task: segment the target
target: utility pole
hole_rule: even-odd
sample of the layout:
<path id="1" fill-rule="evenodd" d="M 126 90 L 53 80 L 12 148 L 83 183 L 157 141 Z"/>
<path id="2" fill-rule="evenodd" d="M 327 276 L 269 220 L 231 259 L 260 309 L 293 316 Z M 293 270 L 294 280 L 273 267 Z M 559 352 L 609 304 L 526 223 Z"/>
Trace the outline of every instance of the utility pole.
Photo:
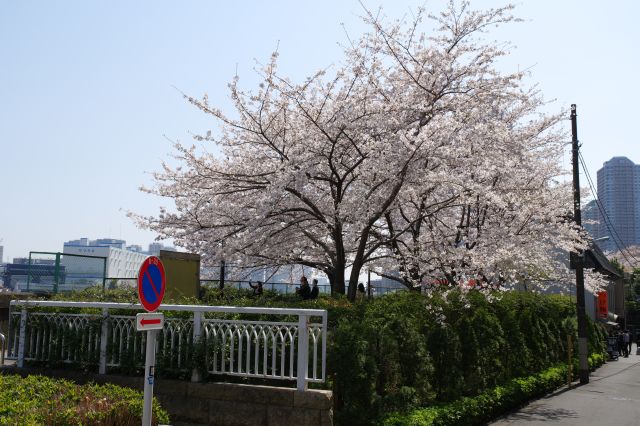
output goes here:
<path id="1" fill-rule="evenodd" d="M 583 264 L 584 252 L 580 251 L 573 256 L 575 260 L 576 282 L 576 297 L 577 311 L 578 333 L 579 376 L 581 385 L 589 383 L 588 355 L 587 332 L 587 327 L 585 307 L 584 273 Z M 581 228 L 581 207 L 579 175 L 579 145 L 577 135 L 577 120 L 576 105 L 572 103 L 571 108 L 572 145 L 573 183 L 574 207 L 574 219 L 577 226 Z"/>

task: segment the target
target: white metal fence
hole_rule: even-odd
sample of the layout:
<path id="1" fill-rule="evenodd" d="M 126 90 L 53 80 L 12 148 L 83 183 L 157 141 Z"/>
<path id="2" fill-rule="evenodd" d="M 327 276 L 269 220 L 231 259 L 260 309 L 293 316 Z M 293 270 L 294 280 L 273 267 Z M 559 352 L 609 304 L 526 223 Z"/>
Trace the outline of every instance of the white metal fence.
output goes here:
<path id="1" fill-rule="evenodd" d="M 4 334 L 0 333 L 0 365 L 4 365 L 6 340 Z"/>
<path id="2" fill-rule="evenodd" d="M 306 389 L 309 382 L 324 382 L 326 375 L 326 352 L 327 310 L 185 305 L 161 305 L 159 310 L 165 312 L 165 324 L 158 337 L 157 350 L 157 368 L 168 371 L 190 373 L 193 381 L 199 380 L 201 372 L 248 377 L 288 380 L 295 380 L 300 391 Z M 49 363 L 68 363 L 97 367 L 100 374 L 105 374 L 108 369 L 128 369 L 143 368 L 147 333 L 136 331 L 135 312 L 143 309 L 139 304 L 19 300 L 11 302 L 10 327 L 8 338 L 8 358 L 16 360 L 19 368 L 27 361 L 39 361 Z M 248 316 L 259 316 L 259 319 L 243 319 Z"/>

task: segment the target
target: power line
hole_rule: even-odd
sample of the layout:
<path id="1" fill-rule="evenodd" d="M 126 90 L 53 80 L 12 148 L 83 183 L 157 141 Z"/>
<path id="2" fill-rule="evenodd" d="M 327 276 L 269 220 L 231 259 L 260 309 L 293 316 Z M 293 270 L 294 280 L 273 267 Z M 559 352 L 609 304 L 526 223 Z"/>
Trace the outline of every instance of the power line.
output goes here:
<path id="1" fill-rule="evenodd" d="M 614 243 L 622 255 L 629 264 L 633 263 L 629 259 L 630 256 L 636 263 L 640 263 L 631 252 L 622 248 L 624 243 L 617 231 L 600 200 L 598 194 L 586 165 L 583 157 L 581 153 L 579 153 L 579 158 L 586 175 L 588 182 L 593 194 L 595 194 L 595 202 L 604 220 L 606 226 L 612 238 Z M 620 244 L 617 244 L 619 240 Z"/>
<path id="2" fill-rule="evenodd" d="M 629 256 L 633 258 L 636 262 L 638 261 L 628 249 L 620 247 L 625 244 L 622 239 L 609 216 L 606 210 L 599 199 L 598 194 L 592 179 L 589 172 L 587 168 L 583 157 L 581 157 L 581 161 L 591 188 L 596 197 L 595 198 L 596 204 L 601 212 L 605 220 L 605 224 L 613 237 L 614 233 L 618 241 L 614 238 L 614 242 L 618 248 L 620 252 L 624 255 L 625 249 Z"/>
<path id="3" fill-rule="evenodd" d="M 625 244 L 617 231 L 604 207 L 600 201 L 597 192 L 582 156 L 580 154 L 580 159 L 590 187 L 595 196 L 595 201 L 598 208 L 615 245 L 620 253 L 629 264 L 632 263 L 627 255 L 628 254 L 637 264 L 638 260 L 627 250 L 625 253 L 625 249 L 621 246 Z"/>

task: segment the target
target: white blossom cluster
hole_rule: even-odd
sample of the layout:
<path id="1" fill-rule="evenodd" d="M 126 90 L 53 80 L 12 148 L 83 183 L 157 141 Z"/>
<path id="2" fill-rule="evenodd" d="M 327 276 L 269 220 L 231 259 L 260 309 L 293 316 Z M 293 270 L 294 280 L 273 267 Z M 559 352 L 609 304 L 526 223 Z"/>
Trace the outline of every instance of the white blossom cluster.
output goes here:
<path id="1" fill-rule="evenodd" d="M 233 118 L 211 105 L 207 97 L 187 100 L 221 123 L 221 137 L 197 136 L 199 140 L 211 140 L 224 151 L 221 157 L 176 144 L 177 155 L 184 165 L 155 174 L 156 186 L 146 190 L 175 200 L 175 211 L 162 210 L 158 217 L 141 218 L 143 225 L 214 262 L 222 258 L 249 267 L 301 264 L 325 271 L 335 291 L 345 293 L 345 279 L 352 297 L 363 267 L 397 279 L 409 286 L 438 285 L 495 288 L 527 278 L 550 277 L 555 271 L 554 250 L 584 248 L 584 239 L 571 222 L 572 188 L 557 182 L 566 134 L 560 129 L 561 116 L 541 113 L 545 103 L 538 91 L 524 86 L 525 72 L 499 73 L 496 62 L 508 52 L 496 43 L 483 41 L 482 34 L 490 27 L 517 20 L 510 15 L 512 7 L 479 11 L 470 10 L 469 2 L 452 3 L 438 15 L 428 15 L 421 9 L 413 20 L 388 23 L 370 12 L 365 18 L 371 30 L 346 49 L 343 64 L 317 73 L 299 84 L 278 74 L 276 53 L 261 72 L 263 81 L 255 91 L 243 91 L 235 78 L 229 87 L 236 111 Z M 437 30 L 430 36 L 419 31 L 425 18 L 435 20 Z"/>

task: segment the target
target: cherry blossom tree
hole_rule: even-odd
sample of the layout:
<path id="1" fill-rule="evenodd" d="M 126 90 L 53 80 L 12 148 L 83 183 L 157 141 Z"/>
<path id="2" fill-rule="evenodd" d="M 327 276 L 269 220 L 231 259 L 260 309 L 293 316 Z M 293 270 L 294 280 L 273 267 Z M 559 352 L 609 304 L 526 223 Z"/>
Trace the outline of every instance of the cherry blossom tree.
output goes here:
<path id="1" fill-rule="evenodd" d="M 640 268 L 640 246 L 635 245 L 626 247 L 622 250 L 614 251 L 609 257 L 618 261 L 621 266 L 627 271 L 632 271 L 635 269 Z"/>
<path id="2" fill-rule="evenodd" d="M 229 86 L 235 109 L 233 116 L 211 105 L 206 95 L 199 99 L 184 95 L 188 101 L 221 124 L 220 136 L 195 136 L 199 141 L 216 143 L 223 155 L 216 155 L 175 144 L 182 166 L 155 173 L 156 186 L 144 190 L 175 200 L 175 209 L 162 209 L 158 217 L 139 218 L 142 224 L 186 248 L 204 254 L 211 263 L 223 259 L 248 268 L 297 264 L 314 267 L 327 273 L 333 291 L 355 297 L 356 284 L 364 266 L 395 276 L 410 287 L 438 277 L 452 284 L 467 276 L 494 285 L 521 274 L 548 269 L 552 247 L 572 248 L 583 241 L 575 229 L 560 218 L 571 208 L 570 188 L 554 181 L 559 175 L 563 133 L 558 131 L 560 115 L 544 115 L 541 94 L 524 86 L 525 72 L 500 73 L 495 62 L 508 53 L 495 43 L 483 41 L 483 33 L 490 27 L 514 21 L 510 6 L 482 11 L 471 10 L 469 2 L 451 3 L 439 15 L 429 15 L 421 8 L 412 21 L 389 22 L 367 10 L 364 18 L 371 30 L 345 49 L 343 64 L 322 70 L 298 84 L 277 73 L 277 52 L 260 72 L 263 82 L 253 91 L 240 88 L 237 76 Z M 437 25 L 432 36 L 420 31 L 426 17 Z"/>

